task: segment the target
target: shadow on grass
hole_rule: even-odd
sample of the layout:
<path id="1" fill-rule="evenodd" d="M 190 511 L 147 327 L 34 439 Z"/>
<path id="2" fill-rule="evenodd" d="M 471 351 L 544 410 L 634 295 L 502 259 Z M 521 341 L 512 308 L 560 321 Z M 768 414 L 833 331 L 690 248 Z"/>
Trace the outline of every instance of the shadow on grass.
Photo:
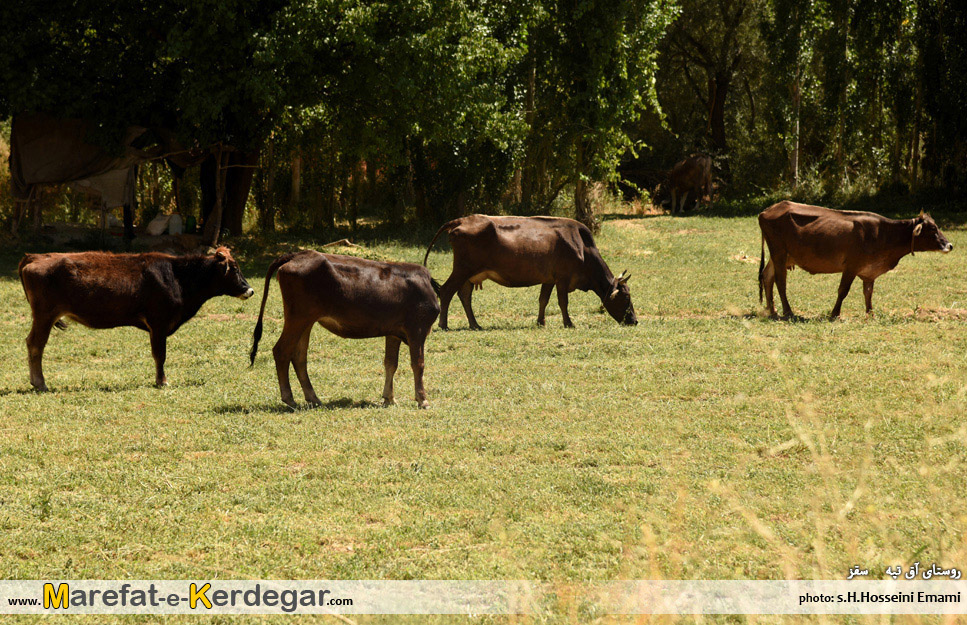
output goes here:
<path id="1" fill-rule="evenodd" d="M 176 390 L 180 388 L 201 387 L 207 384 L 203 381 L 192 381 L 188 380 L 171 384 L 164 388 L 159 389 L 152 382 L 111 384 L 103 384 L 87 386 L 72 385 L 68 386 L 61 386 L 54 384 L 49 385 L 49 390 L 44 393 L 37 391 L 31 387 L 27 387 L 8 389 L 0 389 L 0 397 L 11 395 L 41 395 L 50 394 L 54 395 L 63 394 L 98 392 L 110 393 L 145 390 L 153 390 L 161 393 L 167 390 Z"/>
<path id="2" fill-rule="evenodd" d="M 214 408 L 213 412 L 217 414 L 237 414 L 266 413 L 283 414 L 308 411 L 330 411 L 340 409 L 369 409 L 382 407 L 381 403 L 365 400 L 354 400 L 347 397 L 329 400 L 320 405 L 316 406 L 302 402 L 298 403 L 295 410 L 280 401 L 245 404 L 230 404 Z"/>

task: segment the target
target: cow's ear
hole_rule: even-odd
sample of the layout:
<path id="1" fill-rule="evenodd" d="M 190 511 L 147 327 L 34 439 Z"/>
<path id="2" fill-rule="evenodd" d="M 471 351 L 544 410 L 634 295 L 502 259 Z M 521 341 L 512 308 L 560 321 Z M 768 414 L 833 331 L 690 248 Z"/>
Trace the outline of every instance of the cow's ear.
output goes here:
<path id="1" fill-rule="evenodd" d="M 918 223 L 915 227 L 913 231 L 913 235 L 914 237 L 919 236 L 922 231 L 923 227 L 923 223 Z"/>

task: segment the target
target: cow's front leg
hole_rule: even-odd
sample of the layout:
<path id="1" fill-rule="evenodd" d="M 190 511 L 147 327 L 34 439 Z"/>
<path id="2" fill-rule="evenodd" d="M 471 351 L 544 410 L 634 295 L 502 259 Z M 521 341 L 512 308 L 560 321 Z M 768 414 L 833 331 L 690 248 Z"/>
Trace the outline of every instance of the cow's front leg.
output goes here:
<path id="1" fill-rule="evenodd" d="M 545 310 L 549 300 L 552 291 L 554 287 L 554 284 L 542 284 L 539 299 L 539 311 L 537 323 L 541 327 L 545 326 Z"/>
<path id="2" fill-rule="evenodd" d="M 472 296 L 474 285 L 468 281 L 462 285 L 458 291 L 458 296 L 464 309 L 468 319 L 470 330 L 482 330 L 481 326 L 476 321 L 472 308 Z"/>
<path id="3" fill-rule="evenodd" d="M 49 319 L 39 320 L 35 318 L 30 331 L 26 340 L 31 384 L 37 392 L 45 392 L 49 390 L 45 383 L 42 367 L 43 351 L 48 340 L 54 321 Z"/>
<path id="4" fill-rule="evenodd" d="M 573 328 L 574 326 L 568 314 L 568 289 L 566 284 L 558 283 L 557 285 L 557 297 L 560 309 L 562 314 L 564 327 L 567 328 Z"/>
<path id="5" fill-rule="evenodd" d="M 394 377 L 398 367 L 398 361 L 401 342 L 399 338 L 392 336 L 387 336 L 385 342 L 384 368 L 385 372 L 385 377 L 383 393 L 383 406 L 395 405 L 394 392 Z"/>
<path id="6" fill-rule="evenodd" d="M 317 396 L 313 388 L 307 372 L 307 354 L 312 326 L 311 323 L 305 330 L 295 347 L 292 360 L 292 363 L 301 386 L 307 403 L 313 406 L 319 406 L 323 403 Z"/>
<path id="7" fill-rule="evenodd" d="M 681 204 L 678 212 L 682 212 L 683 213 L 685 211 L 686 203 L 689 191 L 688 193 L 687 189 L 682 195 Z"/>
<path id="8" fill-rule="evenodd" d="M 428 408 L 429 404 L 426 398 L 426 392 L 423 381 L 424 365 L 424 347 L 426 334 L 419 334 L 417 335 L 408 337 L 411 361 L 411 365 L 414 377 L 415 393 L 415 398 L 419 408 L 423 409 Z"/>
<path id="9" fill-rule="evenodd" d="M 873 316 L 872 297 L 874 285 L 874 280 L 867 280 L 863 279 L 863 290 L 865 301 L 866 312 L 868 316 Z"/>
<path id="10" fill-rule="evenodd" d="M 842 303 L 847 295 L 856 276 L 848 271 L 845 271 L 842 276 L 838 291 L 838 295 L 837 300 L 830 314 L 830 321 L 837 319 L 840 315 Z"/>
<path id="11" fill-rule="evenodd" d="M 164 370 L 164 366 L 166 358 L 166 342 L 167 336 L 162 330 L 150 329 L 150 340 L 152 352 L 156 367 L 156 387 L 161 388 L 167 385 L 167 381 Z"/>

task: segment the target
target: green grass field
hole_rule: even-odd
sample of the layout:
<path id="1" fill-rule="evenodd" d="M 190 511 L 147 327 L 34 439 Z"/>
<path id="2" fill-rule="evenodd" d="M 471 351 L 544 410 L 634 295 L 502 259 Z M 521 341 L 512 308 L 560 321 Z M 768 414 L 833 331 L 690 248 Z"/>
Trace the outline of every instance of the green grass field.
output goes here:
<path id="1" fill-rule="evenodd" d="M 502 289 L 489 281 L 473 298 L 483 332 L 470 332 L 458 300 L 450 306 L 451 332 L 434 331 L 427 341 L 426 374 L 430 410 L 416 410 L 405 347 L 397 380 L 397 407 L 380 408 L 383 340 L 347 341 L 315 328 L 308 368 L 324 408 L 289 412 L 281 403 L 270 350 L 281 330 L 281 297 L 274 283 L 268 303 L 265 335 L 254 369 L 246 360 L 269 256 L 243 255 L 243 270 L 259 296 L 251 300 L 215 299 L 168 341 L 168 389 L 156 390 L 147 334 L 133 329 L 92 331 L 75 324 L 51 337 L 44 359 L 50 394 L 30 392 L 24 341 L 31 317 L 15 270 L 22 249 L 5 249 L 0 274 L 0 562 L 4 578 L 133 579 L 527 579 L 565 582 L 622 579 L 844 578 L 853 564 L 875 569 L 917 561 L 964 568 L 967 563 L 967 374 L 967 231 L 940 220 L 956 251 L 908 257 L 876 283 L 874 319 L 865 318 L 859 281 L 845 302 L 841 322 L 827 322 L 839 277 L 790 273 L 789 300 L 805 321 L 784 323 L 759 317 L 757 275 L 760 238 L 753 218 L 613 216 L 606 221 L 597 242 L 615 274 L 627 267 L 640 324 L 618 327 L 591 293 L 572 293 L 570 310 L 577 329 L 565 330 L 553 296 L 546 329 L 536 327 L 538 289 Z M 419 262 L 425 247 L 394 242 L 363 241 L 365 256 Z M 437 244 L 429 268 L 441 282 L 450 273 L 449 249 Z M 583 621 L 564 608 L 558 615 L 512 622 Z M 394 622 L 399 619 L 352 617 L 355 622 Z"/>

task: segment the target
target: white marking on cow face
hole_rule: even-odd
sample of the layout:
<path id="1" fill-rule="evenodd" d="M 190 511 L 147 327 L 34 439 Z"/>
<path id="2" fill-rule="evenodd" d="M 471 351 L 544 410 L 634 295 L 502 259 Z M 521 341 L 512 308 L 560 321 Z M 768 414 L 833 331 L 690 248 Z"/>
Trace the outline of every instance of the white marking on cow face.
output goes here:
<path id="1" fill-rule="evenodd" d="M 946 246 L 940 251 L 945 254 L 951 252 L 953 248 L 953 246 L 951 243 L 947 242 Z"/>
<path id="2" fill-rule="evenodd" d="M 237 297 L 242 300 L 246 300 L 253 296 L 254 294 L 254 290 L 250 287 L 242 294 Z"/>

